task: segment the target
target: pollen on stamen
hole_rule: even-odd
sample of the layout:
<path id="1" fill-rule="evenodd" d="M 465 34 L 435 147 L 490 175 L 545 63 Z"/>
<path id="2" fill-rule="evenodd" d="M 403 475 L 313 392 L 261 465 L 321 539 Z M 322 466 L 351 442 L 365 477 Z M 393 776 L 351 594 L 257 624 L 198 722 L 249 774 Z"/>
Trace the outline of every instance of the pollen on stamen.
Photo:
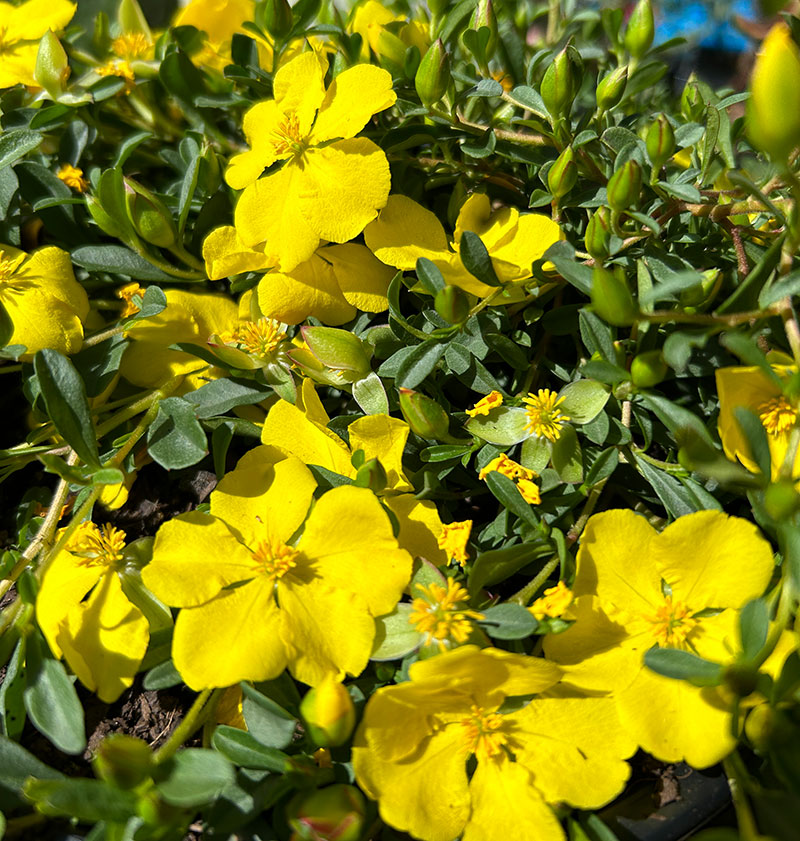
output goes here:
<path id="1" fill-rule="evenodd" d="M 498 713 L 488 713 L 478 705 L 473 705 L 469 716 L 462 719 L 460 723 L 463 729 L 463 744 L 467 751 L 476 755 L 479 760 L 497 756 L 508 741 L 507 735 L 500 730 L 503 724 L 503 716 Z"/>
<path id="2" fill-rule="evenodd" d="M 262 359 L 266 359 L 277 351 L 286 338 L 286 334 L 281 328 L 280 322 L 263 317 L 255 322 L 249 321 L 240 325 L 223 339 L 226 343 L 238 345 L 241 349 Z"/>
<path id="3" fill-rule="evenodd" d="M 791 405 L 783 395 L 771 399 L 758 407 L 759 418 L 767 433 L 774 436 L 787 432 L 796 425 L 798 417 L 798 410 Z"/>
<path id="4" fill-rule="evenodd" d="M 261 540 L 251 556 L 254 562 L 254 568 L 256 572 L 275 582 L 296 566 L 299 551 L 278 540 Z"/>
<path id="5" fill-rule="evenodd" d="M 466 642 L 472 632 L 474 622 L 483 618 L 483 614 L 465 607 L 469 595 L 466 589 L 457 584 L 453 579 L 447 579 L 447 588 L 435 583 L 425 586 L 419 585 L 418 590 L 423 594 L 412 602 L 412 612 L 409 616 L 409 621 L 418 632 L 426 636 L 426 643 L 434 643 L 443 651 L 447 646 L 447 642 L 452 641 L 458 644 Z"/>
<path id="6" fill-rule="evenodd" d="M 549 389 L 541 389 L 535 395 L 530 393 L 522 400 L 526 407 L 526 431 L 533 435 L 546 438 L 553 443 L 560 437 L 562 428 L 571 419 L 557 407 L 565 400 Z"/>
<path id="7" fill-rule="evenodd" d="M 645 615 L 644 617 L 652 626 L 652 634 L 660 646 L 667 647 L 679 647 L 687 638 L 694 628 L 698 625 L 698 620 L 691 618 L 691 611 L 683 602 L 673 602 L 672 597 L 667 595 L 663 604 L 656 611 L 655 615 Z"/>
<path id="8" fill-rule="evenodd" d="M 112 52 L 118 57 L 130 60 L 144 57 L 151 45 L 151 43 L 143 33 L 139 32 L 133 33 L 126 33 L 113 40 L 111 46 Z"/>
<path id="9" fill-rule="evenodd" d="M 84 521 L 66 545 L 67 551 L 78 558 L 78 565 L 88 567 L 100 566 L 113 567 L 123 559 L 123 553 L 126 543 L 126 533 L 106 523 L 100 529 L 93 523 Z"/>
<path id="10" fill-rule="evenodd" d="M 301 135 L 299 120 L 294 111 L 289 111 L 284 115 L 284 119 L 279 123 L 277 128 L 272 134 L 272 144 L 276 154 L 281 155 L 292 153 L 296 154 L 302 152 L 303 148 L 303 141 Z"/>

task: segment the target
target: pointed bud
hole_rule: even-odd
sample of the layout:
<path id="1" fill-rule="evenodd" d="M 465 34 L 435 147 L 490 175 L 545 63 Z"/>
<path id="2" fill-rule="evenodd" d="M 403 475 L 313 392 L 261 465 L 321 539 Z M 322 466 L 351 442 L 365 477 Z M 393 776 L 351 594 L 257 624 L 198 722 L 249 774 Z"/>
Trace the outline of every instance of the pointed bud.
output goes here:
<path id="1" fill-rule="evenodd" d="M 92 762 L 97 777 L 120 789 L 127 790 L 135 788 L 150 777 L 154 768 L 152 749 L 142 740 L 123 733 L 112 733 L 101 742 L 95 753 Z"/>
<path id="2" fill-rule="evenodd" d="M 570 44 L 557 54 L 547 69 L 542 80 L 540 91 L 544 104 L 553 119 L 568 115 L 573 101 L 580 86 L 583 70 L 583 63 L 577 50 Z"/>
<path id="3" fill-rule="evenodd" d="M 118 12 L 118 22 L 123 33 L 141 33 L 146 37 L 148 41 L 153 42 L 152 34 L 146 18 L 141 8 L 136 0 L 121 0 Z"/>
<path id="4" fill-rule="evenodd" d="M 771 29 L 763 43 L 754 67 L 751 83 L 751 97 L 747 104 L 746 119 L 747 134 L 753 145 L 770 156 L 777 163 L 786 163 L 793 148 L 800 143 L 800 50 L 791 35 L 789 28 L 784 22 L 780 22 Z"/>
<path id="5" fill-rule="evenodd" d="M 470 21 L 470 28 L 474 30 L 480 30 L 483 26 L 487 29 L 489 33 L 483 53 L 483 57 L 487 61 L 492 58 L 496 49 L 498 38 L 498 30 L 497 19 L 492 4 L 492 0 L 479 0 Z"/>
<path id="6" fill-rule="evenodd" d="M 611 226 L 608 208 L 601 206 L 595 212 L 590 219 L 586 230 L 584 239 L 586 250 L 595 260 L 602 260 L 609 256 L 609 244 L 611 232 Z"/>
<path id="7" fill-rule="evenodd" d="M 598 108 L 602 111 L 606 111 L 616 106 L 620 102 L 625 91 L 628 75 L 628 65 L 623 65 L 610 72 L 598 83 L 596 91 L 596 100 Z"/>
<path id="8" fill-rule="evenodd" d="M 668 368 L 659 349 L 638 354 L 631 362 L 631 379 L 634 385 L 640 388 L 651 388 L 663 381 L 668 372 Z"/>
<path id="9" fill-rule="evenodd" d="M 291 7 L 286 0 L 266 0 L 263 13 L 264 17 L 264 24 L 267 31 L 273 38 L 280 39 L 284 38 L 291 31 L 293 24 L 293 16 Z"/>
<path id="10" fill-rule="evenodd" d="M 382 27 L 378 36 L 377 43 L 376 52 L 382 60 L 391 64 L 398 68 L 403 68 L 405 63 L 407 46 L 399 37 L 387 29 Z"/>
<path id="11" fill-rule="evenodd" d="M 354 373 L 357 380 L 367 376 L 371 370 L 369 354 L 361 339 L 348 330 L 326 327 L 304 327 L 301 332 L 308 348 L 320 363 L 326 367 Z"/>
<path id="12" fill-rule="evenodd" d="M 287 808 L 288 821 L 293 830 L 290 841 L 358 841 L 362 836 L 365 820 L 366 806 L 363 796 L 355 787 L 344 784 L 335 784 L 309 793 L 301 792 L 292 799 Z"/>
<path id="13" fill-rule="evenodd" d="M 591 294 L 592 308 L 598 316 L 609 324 L 616 326 L 629 326 L 634 323 L 638 315 L 638 308 L 623 276 L 599 266 L 594 268 Z"/>
<path id="14" fill-rule="evenodd" d="M 161 201 L 154 194 L 131 179 L 125 178 L 126 201 L 129 217 L 137 233 L 147 242 L 159 247 L 168 248 L 175 244 L 177 237 L 177 229 L 171 213 Z"/>
<path id="15" fill-rule="evenodd" d="M 675 139 L 672 127 L 666 116 L 662 113 L 649 127 L 646 137 L 646 146 L 649 158 L 654 167 L 658 172 L 675 152 Z"/>
<path id="16" fill-rule="evenodd" d="M 577 180 L 578 172 L 574 152 L 571 146 L 566 146 L 548 172 L 548 188 L 553 197 L 558 199 L 564 196 L 574 187 Z"/>
<path id="17" fill-rule="evenodd" d="M 377 458 L 372 458 L 359 467 L 353 484 L 358 487 L 368 488 L 377 494 L 382 492 L 386 487 L 388 480 L 387 475 L 385 470 Z"/>
<path id="18" fill-rule="evenodd" d="M 422 438 L 433 439 L 448 437 L 449 417 L 442 407 L 431 398 L 419 392 L 405 388 L 398 388 L 400 408 L 404 418 L 414 432 Z"/>
<path id="19" fill-rule="evenodd" d="M 651 0 L 639 0 L 628 21 L 623 40 L 625 48 L 633 58 L 638 59 L 646 54 L 653 42 L 655 29 L 654 18 Z"/>
<path id="20" fill-rule="evenodd" d="M 456 286 L 447 285 L 438 291 L 434 299 L 434 307 L 439 315 L 450 324 L 462 324 L 469 315 L 470 307 L 469 300 L 464 292 Z"/>
<path id="21" fill-rule="evenodd" d="M 687 81 L 682 92 L 680 103 L 682 115 L 688 120 L 697 121 L 702 118 L 706 105 L 699 86 L 696 74 L 693 72 Z"/>
<path id="22" fill-rule="evenodd" d="M 437 39 L 428 49 L 421 61 L 414 80 L 416 90 L 423 105 L 429 107 L 439 102 L 446 92 L 450 81 L 449 58 L 441 39 Z"/>
<path id="23" fill-rule="evenodd" d="M 640 196 L 642 184 L 642 175 L 640 165 L 635 160 L 628 160 L 623 166 L 612 175 L 607 186 L 607 197 L 608 205 L 615 211 L 624 211 L 636 204 Z"/>
<path id="24" fill-rule="evenodd" d="M 319 684 L 307 692 L 300 705 L 300 712 L 306 725 L 307 731 L 317 747 L 334 747 L 344 744 L 349 738 L 355 724 L 355 710 L 351 696 L 342 683 L 329 676 Z"/>
<path id="25" fill-rule="evenodd" d="M 59 40 L 49 28 L 40 41 L 34 71 L 34 78 L 54 101 L 66 91 L 66 82 L 70 74 L 70 69 L 67 55 Z"/>

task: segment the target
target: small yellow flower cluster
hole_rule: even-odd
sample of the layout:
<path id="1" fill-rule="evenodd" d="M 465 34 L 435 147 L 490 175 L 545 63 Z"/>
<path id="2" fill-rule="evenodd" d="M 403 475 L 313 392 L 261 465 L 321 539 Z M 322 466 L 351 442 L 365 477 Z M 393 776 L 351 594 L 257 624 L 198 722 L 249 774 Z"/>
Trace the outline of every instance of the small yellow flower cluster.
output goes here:
<path id="1" fill-rule="evenodd" d="M 542 502 L 539 488 L 533 480 L 539 477 L 534 471 L 524 467 L 511 459 L 504 452 L 483 467 L 479 473 L 479 479 L 483 480 L 491 472 L 498 472 L 515 482 L 517 488 L 525 501 L 536 506 Z"/>

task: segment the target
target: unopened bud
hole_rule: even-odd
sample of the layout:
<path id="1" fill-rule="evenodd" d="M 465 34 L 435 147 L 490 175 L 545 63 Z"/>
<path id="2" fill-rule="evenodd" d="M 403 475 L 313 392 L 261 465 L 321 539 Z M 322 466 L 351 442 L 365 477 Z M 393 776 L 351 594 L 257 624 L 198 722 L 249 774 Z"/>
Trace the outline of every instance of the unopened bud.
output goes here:
<path id="1" fill-rule="evenodd" d="M 631 377 L 633 384 L 639 388 L 650 388 L 661 382 L 667 374 L 668 368 L 659 349 L 638 354 L 631 362 Z"/>
<path id="2" fill-rule="evenodd" d="M 630 159 L 623 164 L 621 168 L 614 173 L 609 180 L 607 187 L 607 197 L 608 205 L 615 211 L 624 211 L 636 204 L 640 196 L 642 184 L 642 175 L 640 165 L 634 160 Z"/>
<path id="3" fill-rule="evenodd" d="M 594 268 L 591 295 L 592 307 L 597 315 L 609 324 L 616 326 L 629 326 L 634 323 L 638 315 L 638 308 L 623 277 L 600 266 Z"/>
<path id="4" fill-rule="evenodd" d="M 446 285 L 436 293 L 434 300 L 435 311 L 446 321 L 450 324 L 463 324 L 470 312 L 470 303 L 465 293 L 457 287 L 452 285 Z"/>
<path id="5" fill-rule="evenodd" d="M 159 247 L 168 248 L 175 244 L 177 237 L 177 229 L 172 215 L 163 203 L 154 194 L 131 179 L 125 178 L 126 198 L 129 217 L 137 233 L 147 242 Z"/>
<path id="6" fill-rule="evenodd" d="M 577 180 L 578 172 L 574 152 L 571 146 L 567 146 L 561 153 L 548 172 L 548 188 L 553 197 L 558 199 L 566 195 L 574 186 Z"/>
<path id="7" fill-rule="evenodd" d="M 706 106 L 698 82 L 696 75 L 692 73 L 686 83 L 682 92 L 680 103 L 682 115 L 688 120 L 695 121 L 701 119 Z"/>
<path id="8" fill-rule="evenodd" d="M 791 480 L 781 480 L 768 486 L 765 491 L 764 500 L 765 509 L 771 518 L 777 522 L 782 522 L 788 519 L 800 509 L 800 496 L 795 489 L 794 484 Z"/>
<path id="9" fill-rule="evenodd" d="M 399 405 L 404 418 L 414 433 L 429 440 L 443 438 L 448 436 L 449 421 L 447 413 L 437 402 L 422 393 L 406 388 L 399 388 Z"/>
<path id="10" fill-rule="evenodd" d="M 649 127 L 646 138 L 646 146 L 649 158 L 654 168 L 658 171 L 675 152 L 675 138 L 671 124 L 665 115 L 661 114 Z"/>
<path id="11" fill-rule="evenodd" d="M 414 80 L 416 90 L 423 105 L 429 107 L 437 103 L 446 93 L 450 80 L 449 59 L 442 40 L 438 39 L 429 47 L 421 61 Z"/>
<path id="12" fill-rule="evenodd" d="M 387 475 L 385 470 L 377 458 L 372 458 L 359 467 L 353 484 L 358 487 L 368 488 L 377 494 L 384 490 L 388 482 Z"/>
<path id="13" fill-rule="evenodd" d="M 287 808 L 288 821 L 293 830 L 290 841 L 357 841 L 361 838 L 364 827 L 366 808 L 365 800 L 356 787 L 344 784 L 336 784 L 308 793 L 299 793 L 290 802 Z"/>
<path id="14" fill-rule="evenodd" d="M 645 55 L 653 42 L 655 29 L 651 0 L 639 0 L 628 21 L 623 40 L 625 48 L 633 58 L 638 59 Z"/>
<path id="15" fill-rule="evenodd" d="M 277 39 L 282 39 L 289 33 L 293 25 L 293 16 L 291 7 L 286 0 L 266 0 L 263 12 L 265 28 L 270 35 Z"/>
<path id="16" fill-rule="evenodd" d="M 66 82 L 70 74 L 70 69 L 67 55 L 59 40 L 49 28 L 40 41 L 34 71 L 34 78 L 54 101 L 66 91 Z"/>
<path id="17" fill-rule="evenodd" d="M 142 740 L 123 733 L 112 733 L 102 741 L 96 751 L 92 761 L 97 777 L 110 783 L 117 788 L 128 790 L 135 788 L 151 776 L 154 767 L 152 750 L 147 743 Z"/>
<path id="18" fill-rule="evenodd" d="M 628 65 L 623 65 L 610 72 L 598 83 L 596 91 L 596 100 L 598 108 L 602 111 L 609 110 L 618 104 L 622 98 L 626 87 L 628 75 Z"/>
<path id="19" fill-rule="evenodd" d="M 480 30 L 483 26 L 488 30 L 489 34 L 483 52 L 483 56 L 479 57 L 488 61 L 493 56 L 496 49 L 498 38 L 498 30 L 497 19 L 492 4 L 492 0 L 479 0 L 470 21 L 470 28 L 474 30 Z"/>
<path id="20" fill-rule="evenodd" d="M 542 80 L 540 92 L 544 103 L 548 111 L 553 118 L 565 117 L 569 112 L 571 105 L 580 86 L 583 69 L 583 63 L 577 50 L 571 45 L 567 45 L 554 59 L 546 71 Z"/>
<path id="21" fill-rule="evenodd" d="M 306 345 L 319 362 L 326 367 L 354 373 L 357 379 L 365 378 L 371 371 L 370 356 L 361 339 L 348 330 L 326 327 L 304 327 L 301 332 Z"/>
<path id="22" fill-rule="evenodd" d="M 319 747 L 334 747 L 344 744 L 349 738 L 355 724 L 355 711 L 352 699 L 342 683 L 329 676 L 316 686 L 308 691 L 301 702 L 300 711 L 311 739 Z"/>
<path id="23" fill-rule="evenodd" d="M 766 752 L 777 746 L 779 746 L 794 735 L 795 727 L 790 719 L 780 710 L 774 708 L 765 702 L 753 708 L 749 713 L 745 722 L 745 733 L 748 739 L 755 749 L 761 752 Z"/>
<path id="24" fill-rule="evenodd" d="M 608 208 L 601 206 L 595 212 L 590 219 L 587 226 L 584 239 L 586 250 L 595 260 L 602 260 L 609 256 L 609 244 L 611 232 L 611 226 Z"/>
<path id="25" fill-rule="evenodd" d="M 136 0 L 121 0 L 118 12 L 118 22 L 123 33 L 140 33 L 144 34 L 148 41 L 152 41 L 152 35 L 144 13 Z"/>

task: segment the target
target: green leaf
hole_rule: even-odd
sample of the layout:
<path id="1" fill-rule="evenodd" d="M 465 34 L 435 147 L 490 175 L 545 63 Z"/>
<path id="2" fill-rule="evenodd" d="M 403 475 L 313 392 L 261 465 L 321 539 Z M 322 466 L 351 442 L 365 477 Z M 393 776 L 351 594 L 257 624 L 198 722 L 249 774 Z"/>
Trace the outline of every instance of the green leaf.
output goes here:
<path id="1" fill-rule="evenodd" d="M 678 480 L 666 473 L 652 466 L 642 458 L 636 458 L 636 464 L 645 479 L 651 486 L 672 518 L 676 518 L 700 509 L 694 502 L 691 496 L 684 486 Z"/>
<path id="2" fill-rule="evenodd" d="M 47 412 L 59 433 L 74 450 L 80 459 L 92 467 L 100 467 L 99 454 L 84 384 L 79 374 L 69 359 L 57 351 L 46 347 L 34 356 L 33 364 Z"/>
<path id="3" fill-rule="evenodd" d="M 171 805 L 182 807 L 196 807 L 212 801 L 227 786 L 235 783 L 235 772 L 233 766 L 222 754 L 212 750 L 200 748 L 185 748 L 177 753 L 163 765 L 168 774 L 167 778 L 157 783 L 156 788 L 163 799 Z"/>
<path id="4" fill-rule="evenodd" d="M 89 271 L 105 272 L 122 275 L 137 280 L 162 281 L 171 281 L 170 277 L 134 252 L 124 246 L 110 245 L 87 245 L 76 248 L 71 254 L 73 262 Z"/>
<path id="5" fill-rule="evenodd" d="M 286 754 L 279 750 L 265 746 L 258 741 L 249 733 L 240 729 L 220 724 L 216 729 L 212 737 L 212 745 L 221 754 L 237 765 L 245 768 L 272 771 L 277 774 L 285 773 L 289 767 L 290 759 Z"/>
<path id="6" fill-rule="evenodd" d="M 404 357 L 395 374 L 395 383 L 398 388 L 402 387 L 412 389 L 424 381 L 434 369 L 445 352 L 446 344 L 436 340 L 429 340 L 416 346 Z"/>
<path id="7" fill-rule="evenodd" d="M 644 661 L 646 666 L 657 673 L 666 677 L 688 681 L 696 686 L 716 686 L 722 681 L 723 667 L 716 663 L 704 659 L 688 651 L 666 648 L 652 648 L 645 653 Z"/>
<path id="8" fill-rule="evenodd" d="M 243 715 L 249 731 L 256 740 L 269 747 L 280 749 L 285 747 L 291 743 L 297 724 L 297 719 L 270 698 L 246 683 L 242 683 L 243 701 Z"/>
<path id="9" fill-rule="evenodd" d="M 25 643 L 24 638 L 17 642 L 13 653 L 6 666 L 6 671 L 0 684 L 0 734 L 18 740 L 23 730 L 26 718 L 23 696 L 26 682 L 25 661 Z M 8 630 L 4 633 L 10 636 L 14 631 Z M 0 786 L 3 780 L 0 776 Z"/>
<path id="10" fill-rule="evenodd" d="M 195 415 L 195 407 L 185 399 L 178 397 L 170 397 L 161 401 L 158 413 L 148 432 L 148 451 L 153 459 L 166 469 L 179 469 L 196 464 L 207 454 L 207 445 L 206 436 Z"/>
<path id="11" fill-rule="evenodd" d="M 526 638 L 535 632 L 538 626 L 538 622 L 528 609 L 518 604 L 508 603 L 490 607 L 482 611 L 484 618 L 478 622 L 486 631 L 489 636 L 496 639 L 513 640 Z"/>
<path id="12" fill-rule="evenodd" d="M 582 309 L 579 313 L 579 324 L 581 337 L 586 347 L 590 353 L 598 353 L 609 363 L 616 364 L 616 356 L 613 337 L 610 328 L 592 312 Z"/>
<path id="13" fill-rule="evenodd" d="M 497 143 L 497 139 L 493 128 L 488 128 L 483 134 L 463 141 L 461 147 L 464 154 L 470 157 L 478 159 L 486 158 L 495 152 Z"/>
<path id="14" fill-rule="evenodd" d="M 234 436 L 234 425 L 228 422 L 224 422 L 213 431 L 211 441 L 211 449 L 213 457 L 214 468 L 218 481 L 222 478 L 226 470 L 227 453 Z"/>
<path id="15" fill-rule="evenodd" d="M 418 278 L 428 293 L 434 295 L 445 286 L 445 281 L 438 267 L 430 260 L 421 256 L 416 263 L 416 273 Z"/>
<path id="16" fill-rule="evenodd" d="M 700 179 L 701 183 L 705 183 L 714 155 L 720 129 L 720 113 L 714 105 L 708 104 L 706 111 L 706 129 L 702 152 L 703 166 L 702 173 Z"/>
<path id="17" fill-rule="evenodd" d="M 604 408 L 610 396 L 610 391 L 607 386 L 597 381 L 589 379 L 582 379 L 568 384 L 561 389 L 558 396 L 563 399 L 560 409 L 567 415 L 572 423 L 585 424 L 594 419 Z"/>
<path id="18" fill-rule="evenodd" d="M 507 95 L 507 99 L 519 107 L 532 112 L 545 120 L 549 120 L 549 114 L 538 91 L 531 87 L 525 85 L 521 85 L 512 89 Z"/>
<path id="19" fill-rule="evenodd" d="M 121 360 L 129 341 L 121 335 L 114 335 L 102 342 L 83 349 L 71 358 L 85 385 L 87 397 L 97 397 L 106 389 L 118 372 Z"/>
<path id="20" fill-rule="evenodd" d="M 43 135 L 37 132 L 26 129 L 14 129 L 0 134 L 0 170 L 11 165 L 39 146 L 43 139 Z"/>
<path id="21" fill-rule="evenodd" d="M 495 273 L 489 253 L 478 235 L 470 231 L 463 231 L 459 247 L 459 253 L 463 264 L 469 273 L 488 286 L 497 287 L 501 285 Z"/>
<path id="22" fill-rule="evenodd" d="M 433 445 L 422 450 L 420 454 L 421 460 L 426 463 L 436 463 L 460 458 L 471 451 L 472 447 L 468 445 Z"/>
<path id="23" fill-rule="evenodd" d="M 528 422 L 526 411 L 518 407 L 501 407 L 492 410 L 488 415 L 478 415 L 469 419 L 465 426 L 469 432 L 487 442 L 501 446 L 511 446 L 529 438 L 530 434 L 526 427 Z"/>
<path id="24" fill-rule="evenodd" d="M 520 455 L 520 463 L 525 467 L 537 473 L 541 473 L 547 466 L 550 462 L 552 454 L 552 443 L 546 438 L 533 435 L 525 440 L 522 445 Z"/>
<path id="25" fill-rule="evenodd" d="M 267 386 L 263 386 L 253 380 L 242 381 L 226 377 L 211 381 L 196 390 L 187 394 L 183 399 L 194 407 L 195 416 L 200 419 L 211 417 L 224 414 L 234 407 L 259 403 L 272 394 L 272 389 Z"/>
<path id="26" fill-rule="evenodd" d="M 44 780 L 61 780 L 65 777 L 59 772 L 45 764 L 16 742 L 4 736 L 0 736 L 0 806 L 5 809 L 15 808 L 21 805 L 22 786 L 27 778 L 34 777 Z"/>
<path id="27" fill-rule="evenodd" d="M 166 308 L 167 304 L 165 293 L 157 286 L 149 286 L 145 291 L 141 299 L 141 309 L 127 320 L 125 324 L 131 324 L 137 321 L 152 317 L 160 313 Z"/>
<path id="28" fill-rule="evenodd" d="M 534 527 L 538 526 L 538 521 L 529 503 L 524 500 L 515 483 L 506 476 L 496 471 L 486 474 L 485 479 L 487 486 L 492 493 L 505 508 L 530 525 Z"/>
<path id="29" fill-rule="evenodd" d="M 387 394 L 381 378 L 373 371 L 365 377 L 351 384 L 353 397 L 365 414 L 389 414 L 390 409 Z"/>
<path id="30" fill-rule="evenodd" d="M 28 682 L 23 696 L 28 717 L 37 730 L 62 752 L 73 755 L 82 753 L 86 746 L 83 708 L 74 687 L 62 663 L 52 657 L 41 634 L 36 632 L 28 636 L 27 660 Z"/>
<path id="31" fill-rule="evenodd" d="M 552 446 L 552 464 L 562 481 L 569 484 L 577 484 L 583 482 L 583 468 L 581 447 L 575 430 L 572 426 L 568 425 L 562 428 L 559 436 Z"/>
<path id="32" fill-rule="evenodd" d="M 133 792 L 123 791 L 99 780 L 83 779 L 49 780 L 29 779 L 24 786 L 24 794 L 36 804 L 36 809 L 46 815 L 55 816 L 65 816 L 88 822 L 106 821 L 110 822 L 123 823 L 136 815 L 137 797 Z"/>
<path id="33" fill-rule="evenodd" d="M 745 660 L 753 660 L 760 652 L 766 642 L 769 629 L 769 612 L 767 604 L 763 598 L 750 600 L 741 610 L 739 616 L 739 625 L 743 656 Z"/>
<path id="34" fill-rule="evenodd" d="M 735 418 L 746 438 L 751 451 L 752 456 L 763 476 L 769 478 L 771 474 L 771 454 L 766 430 L 757 415 L 748 408 L 738 405 L 734 410 Z"/>
<path id="35" fill-rule="evenodd" d="M 468 589 L 472 596 L 476 595 L 482 588 L 494 585 L 503 581 L 538 558 L 553 553 L 553 548 L 542 540 L 537 540 L 515 545 L 507 548 L 487 551 L 478 555 L 469 574 Z"/>
<path id="36" fill-rule="evenodd" d="M 372 653 L 369 658 L 374 661 L 385 661 L 401 659 L 419 647 L 424 639 L 424 635 L 417 631 L 409 621 L 409 616 L 413 610 L 413 606 L 409 603 L 398 603 L 394 610 L 389 614 L 376 618 L 375 622 L 376 630 Z"/>
<path id="37" fill-rule="evenodd" d="M 766 308 L 770 306 L 774 303 L 786 297 L 792 297 L 800 294 L 800 271 L 796 271 L 787 275 L 769 286 L 764 288 L 759 296 L 758 303 L 760 308 Z"/>
<path id="38" fill-rule="evenodd" d="M 145 675 L 143 681 L 143 687 L 147 690 L 154 690 L 170 688 L 179 685 L 183 682 L 182 678 L 176 669 L 172 660 L 170 659 L 151 668 Z"/>
<path id="39" fill-rule="evenodd" d="M 183 233 L 191 206 L 191 201 L 196 189 L 200 168 L 201 159 L 199 155 L 193 158 L 186 171 L 181 185 L 181 189 L 179 197 L 179 214 L 177 227 L 179 234 Z"/>

